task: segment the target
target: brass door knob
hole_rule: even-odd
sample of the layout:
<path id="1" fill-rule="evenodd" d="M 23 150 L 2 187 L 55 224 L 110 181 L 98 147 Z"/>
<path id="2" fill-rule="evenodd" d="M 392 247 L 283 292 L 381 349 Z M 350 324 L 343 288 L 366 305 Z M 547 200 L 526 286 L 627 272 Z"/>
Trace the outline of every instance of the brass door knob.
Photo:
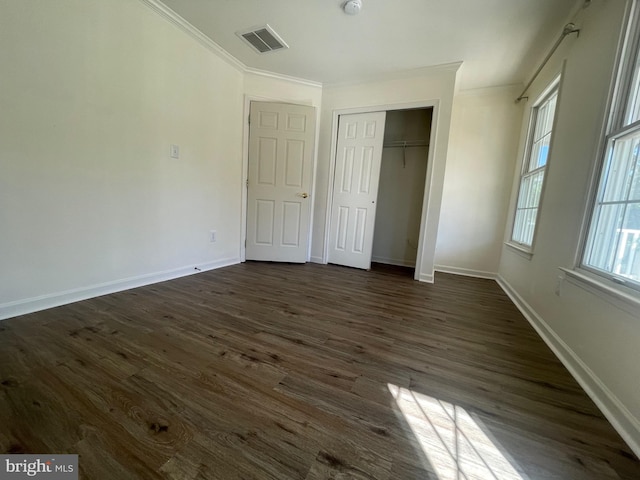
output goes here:
<path id="1" fill-rule="evenodd" d="M 298 193 L 297 195 L 303 198 L 308 198 L 308 193 L 304 192 L 302 193 Z"/>

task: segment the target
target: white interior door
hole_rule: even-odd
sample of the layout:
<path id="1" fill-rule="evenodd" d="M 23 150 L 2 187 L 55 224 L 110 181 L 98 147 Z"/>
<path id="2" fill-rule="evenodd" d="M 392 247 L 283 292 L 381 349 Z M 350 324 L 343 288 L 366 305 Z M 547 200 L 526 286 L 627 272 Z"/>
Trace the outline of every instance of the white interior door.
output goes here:
<path id="1" fill-rule="evenodd" d="M 340 115 L 339 121 L 330 233 L 328 259 L 331 263 L 365 269 L 370 269 L 376 208 L 382 152 L 386 112 L 374 112 L 372 113 Z"/>
<path id="2" fill-rule="evenodd" d="M 252 260 L 275 261 L 305 263 L 308 251 L 311 201 L 310 196 L 315 133 L 315 107 L 265 102 L 251 102 L 250 112 L 248 178 L 246 259 Z"/>

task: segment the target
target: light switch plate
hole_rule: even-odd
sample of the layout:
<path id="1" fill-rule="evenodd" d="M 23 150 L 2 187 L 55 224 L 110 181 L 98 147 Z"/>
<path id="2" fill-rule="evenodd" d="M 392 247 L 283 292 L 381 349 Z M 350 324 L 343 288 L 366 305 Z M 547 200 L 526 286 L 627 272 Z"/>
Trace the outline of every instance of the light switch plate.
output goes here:
<path id="1" fill-rule="evenodd" d="M 180 156 L 179 150 L 179 146 L 174 144 L 173 143 L 170 147 L 170 154 L 171 158 L 179 159 L 179 154 Z"/>

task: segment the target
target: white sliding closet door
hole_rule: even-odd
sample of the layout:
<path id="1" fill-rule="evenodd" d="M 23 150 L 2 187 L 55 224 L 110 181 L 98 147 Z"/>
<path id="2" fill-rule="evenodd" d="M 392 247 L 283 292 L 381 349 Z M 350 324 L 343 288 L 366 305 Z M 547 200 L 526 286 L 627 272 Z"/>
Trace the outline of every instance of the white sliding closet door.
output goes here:
<path id="1" fill-rule="evenodd" d="M 364 269 L 370 269 L 376 208 L 383 142 L 386 112 L 374 112 L 372 113 L 341 115 L 339 121 L 330 233 L 329 255 L 328 260 L 332 263 Z"/>

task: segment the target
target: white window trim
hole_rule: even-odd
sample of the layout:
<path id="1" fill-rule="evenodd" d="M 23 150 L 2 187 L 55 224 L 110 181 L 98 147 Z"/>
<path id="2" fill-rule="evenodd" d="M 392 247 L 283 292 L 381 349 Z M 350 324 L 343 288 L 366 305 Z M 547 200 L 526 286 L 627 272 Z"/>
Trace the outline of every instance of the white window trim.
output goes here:
<path id="1" fill-rule="evenodd" d="M 567 269 L 569 268 L 558 267 L 564 274 L 568 282 L 593 294 L 636 318 L 640 318 L 640 299 L 637 295 L 637 291 L 631 289 L 622 285 L 618 285 L 612 281 L 586 270 L 579 268 Z"/>
<path id="2" fill-rule="evenodd" d="M 516 253 L 521 256 L 529 260 L 533 259 L 533 253 L 532 249 L 526 246 L 510 241 L 504 242 L 504 244 L 511 249 Z"/>
<path id="3" fill-rule="evenodd" d="M 623 309 L 635 316 L 640 305 L 640 292 L 637 286 L 629 287 L 622 282 L 615 280 L 616 276 L 596 269 L 583 263 L 588 244 L 591 224 L 599 190 L 602 171 L 609 139 L 632 130 L 640 121 L 622 128 L 614 134 L 613 128 L 622 123 L 626 108 L 627 90 L 632 81 L 634 64 L 628 59 L 640 45 L 640 0 L 628 2 L 623 23 L 626 27 L 621 31 L 618 43 L 616 58 L 611 77 L 607 103 L 606 119 L 602 128 L 591 176 L 587 207 L 583 218 L 578 247 L 576 253 L 573 269 L 559 268 L 578 285 L 608 300 L 614 299 L 614 305 L 632 305 L 634 310 Z M 626 93 L 621 97 L 621 91 Z"/>
<path id="4" fill-rule="evenodd" d="M 530 260 L 533 257 L 541 211 L 545 193 L 550 163 L 552 156 L 554 132 L 555 132 L 558 119 L 557 113 L 561 98 L 561 80 L 563 76 L 562 72 L 556 75 L 548 85 L 537 97 L 535 101 L 529 109 L 527 133 L 525 139 L 525 144 L 520 162 L 520 170 L 517 182 L 517 192 L 512 210 L 510 227 L 509 232 L 509 239 L 504 243 L 509 247 L 522 256 Z M 518 202 L 522 185 L 522 180 L 525 174 L 531 174 L 532 172 L 524 172 L 530 161 L 530 155 L 535 127 L 533 120 L 534 111 L 551 96 L 554 91 L 557 91 L 556 109 L 552 126 L 551 141 L 547 158 L 547 162 L 543 168 L 545 169 L 545 174 L 538 204 L 536 216 L 536 221 L 532 238 L 532 242 L 530 246 L 513 240 L 513 231 L 515 227 L 515 221 L 518 208 Z"/>

